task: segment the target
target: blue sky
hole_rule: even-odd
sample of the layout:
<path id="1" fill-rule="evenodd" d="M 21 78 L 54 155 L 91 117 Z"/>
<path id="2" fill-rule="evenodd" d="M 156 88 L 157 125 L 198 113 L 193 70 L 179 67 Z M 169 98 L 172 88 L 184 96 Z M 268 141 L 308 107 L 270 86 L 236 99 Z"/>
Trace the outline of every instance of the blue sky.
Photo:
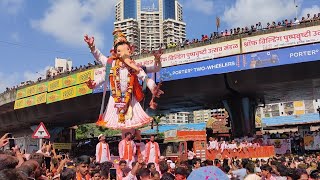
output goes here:
<path id="1" fill-rule="evenodd" d="M 114 15 L 114 7 L 116 0 L 43 0 L 39 1 L 33 0 L 0 0 L 0 21 L 1 25 L 0 34 L 0 50 L 1 54 L 0 67 L 0 91 L 26 80 L 34 79 L 40 76 L 37 72 L 44 74 L 45 67 L 53 66 L 55 57 L 68 58 L 72 59 L 75 66 L 86 64 L 93 61 L 93 59 L 83 40 L 83 34 L 95 35 L 98 46 L 105 53 L 109 52 L 112 44 L 112 35 Z M 259 21 L 264 23 L 275 20 L 281 20 L 287 18 L 293 18 L 296 13 L 294 6 L 294 0 L 180 0 L 184 11 L 184 19 L 187 24 L 187 39 L 198 38 L 203 34 L 208 34 L 216 30 L 215 23 L 216 16 L 219 16 L 221 20 L 221 29 L 223 29 L 254 24 Z M 308 12 L 312 14 L 316 12 L 320 12 L 320 0 L 296 0 L 298 4 L 298 16 L 300 17 Z M 146 4 L 151 4 L 153 0 L 144 0 Z"/>

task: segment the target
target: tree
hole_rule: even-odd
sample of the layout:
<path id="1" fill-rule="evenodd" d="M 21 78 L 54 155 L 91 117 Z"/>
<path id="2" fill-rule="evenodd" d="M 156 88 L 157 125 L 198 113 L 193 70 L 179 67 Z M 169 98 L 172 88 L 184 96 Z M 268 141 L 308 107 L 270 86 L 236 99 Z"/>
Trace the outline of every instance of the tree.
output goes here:
<path id="1" fill-rule="evenodd" d="M 103 134 L 108 137 L 109 136 L 113 136 L 118 134 L 122 132 L 119 130 L 114 130 L 99 126 L 98 126 L 94 123 L 88 123 L 90 124 L 85 124 L 79 125 L 77 129 L 76 130 L 76 139 L 83 139 L 87 138 L 94 137 L 98 136 L 99 134 Z"/>
<path id="2" fill-rule="evenodd" d="M 155 123 L 156 127 L 156 132 L 158 135 L 159 131 L 159 123 L 161 122 L 161 118 L 165 116 L 166 115 L 160 114 L 158 115 L 152 116 L 153 118 L 153 123 Z M 153 129 L 153 124 L 152 127 Z"/>

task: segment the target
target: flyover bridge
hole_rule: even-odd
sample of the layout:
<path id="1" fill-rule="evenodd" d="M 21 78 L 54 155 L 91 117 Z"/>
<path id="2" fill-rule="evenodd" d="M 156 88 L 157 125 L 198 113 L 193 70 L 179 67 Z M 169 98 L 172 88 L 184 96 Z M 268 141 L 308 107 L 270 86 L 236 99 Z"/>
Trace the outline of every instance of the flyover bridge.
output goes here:
<path id="1" fill-rule="evenodd" d="M 266 103 L 306 99 L 319 99 L 320 73 L 319 68 L 320 62 L 320 22 L 313 22 L 287 28 L 272 29 L 253 33 L 249 35 L 240 35 L 221 38 L 213 41 L 195 44 L 181 48 L 167 50 L 162 58 L 163 67 L 159 73 L 149 75 L 158 82 L 163 81 L 163 89 L 166 93 L 158 100 L 159 108 L 156 112 L 147 109 L 148 113 L 164 113 L 194 110 L 204 108 L 225 107 L 229 112 L 232 124 L 232 129 L 235 136 L 240 136 L 253 133 L 255 124 L 254 118 L 256 106 Z M 95 122 L 98 117 L 102 94 L 102 87 L 92 90 L 88 89 L 84 84 L 88 77 L 95 78 L 100 78 L 104 68 L 95 67 L 66 75 L 21 88 L 1 95 L 0 100 L 0 132 L 15 131 L 26 129 L 42 121 L 49 127 L 69 127 L 73 125 L 89 122 Z M 135 58 L 138 63 L 148 66 L 153 64 L 151 55 L 142 55 Z M 145 105 L 149 103 L 150 93 L 148 93 Z"/>

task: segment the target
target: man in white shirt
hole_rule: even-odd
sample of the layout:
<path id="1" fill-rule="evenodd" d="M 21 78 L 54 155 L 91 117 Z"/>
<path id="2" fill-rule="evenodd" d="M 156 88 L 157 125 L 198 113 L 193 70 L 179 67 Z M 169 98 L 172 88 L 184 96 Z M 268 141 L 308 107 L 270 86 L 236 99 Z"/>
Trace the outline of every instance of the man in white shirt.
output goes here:
<path id="1" fill-rule="evenodd" d="M 96 162 L 98 163 L 102 163 L 107 161 L 111 161 L 110 154 L 109 146 L 107 142 L 106 144 L 105 137 L 105 136 L 101 134 L 98 136 L 99 142 L 96 146 Z"/>
<path id="2" fill-rule="evenodd" d="M 218 150 L 219 149 L 218 144 L 218 142 L 215 138 L 211 137 L 209 139 L 209 143 L 208 150 Z"/>
<path id="3" fill-rule="evenodd" d="M 192 147 L 191 151 L 189 148 L 188 153 L 188 164 L 191 165 L 192 165 L 192 162 L 195 157 L 196 157 L 196 152 L 195 154 Z"/>

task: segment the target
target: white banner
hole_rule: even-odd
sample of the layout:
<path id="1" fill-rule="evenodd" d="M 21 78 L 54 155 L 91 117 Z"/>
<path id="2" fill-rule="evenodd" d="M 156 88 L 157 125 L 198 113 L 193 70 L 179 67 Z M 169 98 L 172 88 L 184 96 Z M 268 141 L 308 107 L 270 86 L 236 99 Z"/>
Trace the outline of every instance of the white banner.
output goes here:
<path id="1" fill-rule="evenodd" d="M 255 36 L 252 37 L 242 38 L 242 53 L 245 53 L 259 51 L 286 47 L 299 45 L 320 42 L 320 26 L 313 26 L 311 27 L 301 28 L 292 30 L 284 31 L 273 33 Z"/>
<path id="2" fill-rule="evenodd" d="M 101 67 L 101 68 L 94 69 L 94 81 L 98 83 L 101 82 L 103 82 L 105 79 L 105 73 L 106 69 L 105 67 Z"/>
<path id="3" fill-rule="evenodd" d="M 290 139 L 270 139 L 268 140 L 271 146 L 272 144 L 275 148 L 275 153 L 278 154 L 282 154 L 291 153 L 291 143 Z"/>
<path id="4" fill-rule="evenodd" d="M 178 65 L 195 62 L 199 61 L 212 59 L 222 57 L 238 54 L 240 53 L 240 39 L 236 39 L 238 40 L 235 40 L 213 44 L 208 45 L 189 49 L 179 51 L 163 54 L 161 58 L 162 66 L 162 67 L 166 67 Z M 136 59 L 135 62 L 137 63 L 148 67 L 154 65 L 154 58 L 152 57 L 146 57 L 148 58 Z"/>
<path id="5" fill-rule="evenodd" d="M 165 139 L 166 138 L 170 138 L 177 137 L 177 130 L 168 130 L 170 131 L 165 131 L 164 134 Z"/>

